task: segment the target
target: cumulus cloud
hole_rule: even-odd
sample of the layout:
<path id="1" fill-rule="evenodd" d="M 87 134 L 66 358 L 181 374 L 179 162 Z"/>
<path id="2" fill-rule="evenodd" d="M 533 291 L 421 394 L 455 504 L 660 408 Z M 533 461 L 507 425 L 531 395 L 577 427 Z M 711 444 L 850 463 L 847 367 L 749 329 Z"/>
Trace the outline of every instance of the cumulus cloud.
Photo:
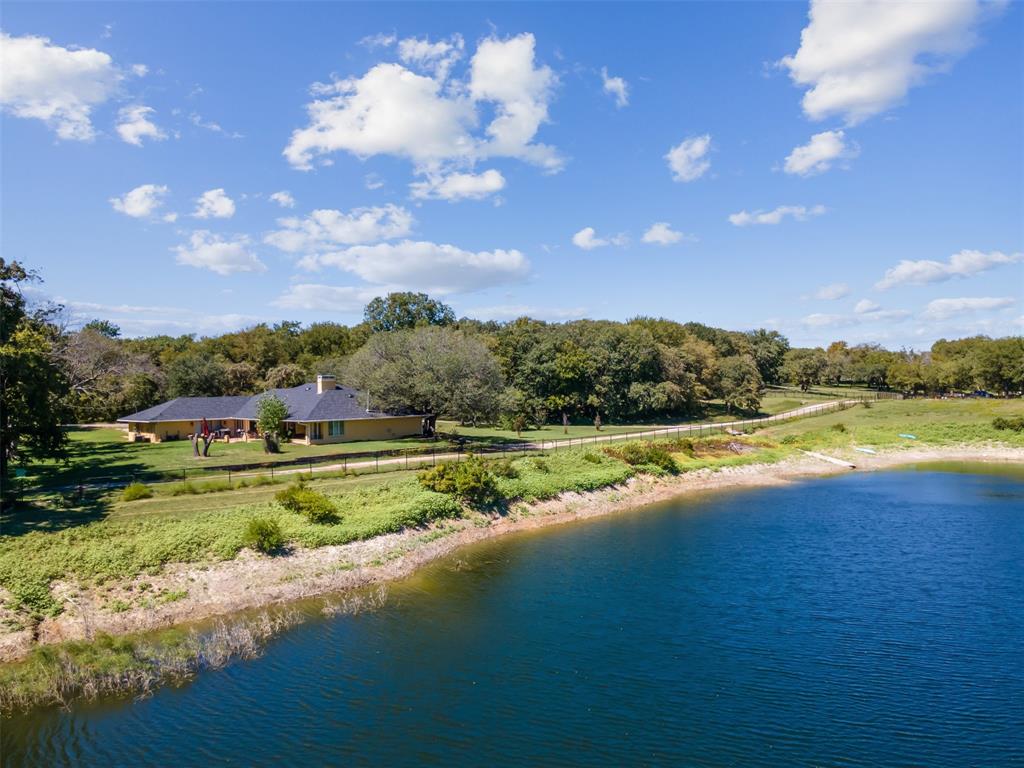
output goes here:
<path id="1" fill-rule="evenodd" d="M 108 199 L 114 210 L 134 218 L 147 218 L 151 216 L 163 205 L 164 199 L 170 190 L 166 185 L 144 184 L 131 190 L 120 197 L 115 197 Z"/>
<path id="2" fill-rule="evenodd" d="M 572 240 L 573 244 L 584 250 L 589 250 L 610 245 L 625 245 L 628 241 L 625 235 L 621 234 L 607 238 L 597 237 L 594 227 L 585 227 L 573 235 Z"/>
<path id="3" fill-rule="evenodd" d="M 294 197 L 287 191 L 281 190 L 270 195 L 270 199 L 279 205 L 284 208 L 294 208 L 296 204 Z"/>
<path id="4" fill-rule="evenodd" d="M 656 222 L 649 227 L 644 233 L 642 237 L 642 242 L 650 244 L 665 245 L 670 245 L 681 241 L 685 239 L 689 240 L 694 239 L 679 231 L 673 230 L 671 226 L 668 222 Z"/>
<path id="5" fill-rule="evenodd" d="M 266 267 L 255 254 L 251 252 L 249 239 L 243 235 L 225 239 L 206 230 L 199 230 L 191 233 L 187 244 L 179 245 L 172 249 L 177 255 L 177 263 L 209 270 L 223 276 L 244 272 L 264 272 Z"/>
<path id="6" fill-rule="evenodd" d="M 837 114 L 853 125 L 885 110 L 903 99 L 911 87 L 919 84 L 930 74 L 948 69 L 954 59 L 971 48 L 976 40 L 975 27 L 984 6 L 976 0 L 961 0 L 954 2 L 911 2 L 887 0 L 855 0 L 844 2 L 812 0 L 808 25 L 802 30 L 800 47 L 794 55 L 784 57 L 780 62 L 796 85 L 807 88 L 801 103 L 805 114 L 816 121 Z"/>
<path id="7" fill-rule="evenodd" d="M 900 322 L 910 317 L 912 313 L 902 309 L 884 309 L 873 302 L 862 300 L 855 306 L 853 314 L 831 313 L 815 313 L 808 315 L 801 319 L 801 324 L 806 327 L 815 328 L 844 327 L 879 322 Z"/>
<path id="8" fill-rule="evenodd" d="M 467 166 L 490 157 L 511 157 L 530 162 L 552 172 L 561 168 L 564 161 L 554 148 L 533 141 L 541 125 L 548 121 L 548 108 L 557 79 L 549 66 L 536 66 L 534 35 L 523 34 L 503 40 L 492 37 L 481 41 L 469 64 L 468 82 L 458 88 L 448 88 L 436 65 L 429 74 L 417 73 L 399 63 L 379 63 L 363 75 L 313 86 L 315 100 L 306 106 L 310 124 L 294 131 L 283 154 L 295 168 L 310 169 L 316 159 L 345 150 L 362 158 L 385 154 L 405 157 L 413 162 L 417 172 L 438 171 L 447 165 Z M 407 63 L 422 66 L 452 56 L 452 49 L 442 54 L 438 44 L 413 40 L 398 51 Z M 492 115 L 482 134 L 478 130 L 483 115 Z"/>
<path id="9" fill-rule="evenodd" d="M 458 60 L 462 58 L 464 47 L 464 41 L 461 35 L 456 34 L 447 40 L 441 40 L 433 43 L 427 38 L 406 38 L 398 42 L 398 49 L 399 59 L 405 64 L 430 72 L 438 80 L 442 82 L 446 80 L 451 69 Z"/>
<path id="10" fill-rule="evenodd" d="M 849 286 L 844 283 L 834 283 L 822 286 L 815 291 L 814 298 L 821 300 L 836 300 L 844 297 L 848 295 L 850 291 Z"/>
<path id="11" fill-rule="evenodd" d="M 694 181 L 704 175 L 710 167 L 710 160 L 707 156 L 711 146 L 711 137 L 709 133 L 699 136 L 684 139 L 679 145 L 672 147 L 665 157 L 671 170 L 675 181 L 684 182 Z"/>
<path id="12" fill-rule="evenodd" d="M 333 266 L 356 275 L 369 283 L 386 287 L 390 290 L 417 290 L 440 295 L 472 291 L 520 281 L 529 273 L 529 261 L 519 250 L 468 251 L 449 244 L 440 244 L 424 241 L 403 240 L 396 243 L 379 243 L 375 245 L 360 245 L 320 255 L 309 255 L 299 263 L 305 268 L 316 269 L 325 266 Z"/>
<path id="13" fill-rule="evenodd" d="M 752 212 L 742 211 L 732 214 L 728 218 L 731 223 L 736 226 L 763 225 L 775 225 L 781 223 L 787 216 L 798 221 L 804 221 L 811 217 L 821 215 L 827 211 L 823 205 L 817 205 L 810 208 L 803 206 L 780 206 L 770 211 L 756 211 Z"/>
<path id="14" fill-rule="evenodd" d="M 165 140 L 168 136 L 160 127 L 150 120 L 150 115 L 155 114 L 155 109 L 143 105 L 132 105 L 119 110 L 116 128 L 117 132 L 123 141 L 132 145 L 141 147 L 144 137 L 156 141 Z"/>
<path id="15" fill-rule="evenodd" d="M 613 97 L 617 108 L 622 108 L 628 105 L 628 84 L 623 78 L 609 76 L 606 66 L 601 68 L 601 73 L 604 92 Z"/>
<path id="16" fill-rule="evenodd" d="M 888 269 L 883 277 L 874 287 L 879 290 L 885 290 L 903 284 L 925 284 L 945 281 L 955 278 L 965 278 L 1000 266 L 1024 261 L 1024 252 L 1006 254 L 1000 251 L 984 252 L 973 250 L 962 250 L 943 262 L 932 260 L 901 260 L 895 267 Z"/>
<path id="17" fill-rule="evenodd" d="M 855 145 L 848 145 L 845 140 L 845 133 L 841 129 L 814 134 L 808 144 L 796 147 L 785 160 L 784 169 L 786 173 L 803 176 L 810 176 L 822 173 L 830 169 L 837 160 L 854 158 L 860 151 Z"/>
<path id="18" fill-rule="evenodd" d="M 197 218 L 205 219 L 210 218 L 231 218 L 236 210 L 234 201 L 226 194 L 222 187 L 204 192 L 196 201 L 197 205 L 192 215 Z"/>
<path id="19" fill-rule="evenodd" d="M 469 173 L 429 174 L 424 181 L 414 182 L 409 185 L 412 197 L 418 199 L 442 199 L 450 201 L 465 199 L 482 199 L 503 189 L 506 183 L 505 179 L 501 173 L 493 168 L 479 174 Z"/>
<path id="20" fill-rule="evenodd" d="M 91 118 L 93 109 L 114 96 L 124 75 L 107 53 L 93 49 L 71 49 L 53 44 L 48 38 L 35 36 L 16 37 L 0 31 L 0 103 L 6 111 L 18 117 L 42 120 L 60 139 L 88 141 L 96 137 Z"/>
<path id="21" fill-rule="evenodd" d="M 1011 307 L 1016 303 L 1016 299 L 1009 297 L 974 297 L 972 298 L 952 298 L 938 299 L 930 301 L 923 312 L 922 317 L 934 320 L 944 320 L 954 316 Z"/>
<path id="22" fill-rule="evenodd" d="M 411 231 L 414 221 L 410 212 L 401 207 L 389 204 L 385 206 L 356 208 L 347 213 L 332 209 L 317 209 L 305 218 L 291 217 L 278 220 L 280 228 L 266 235 L 263 241 L 289 253 L 310 252 L 334 249 L 338 247 L 368 243 L 407 236 Z"/>
<path id="23" fill-rule="evenodd" d="M 275 306 L 287 309 L 297 309 L 311 311 L 340 312 L 358 312 L 380 291 L 346 286 L 334 286 L 319 284 L 302 283 L 291 286 L 271 303 Z"/>

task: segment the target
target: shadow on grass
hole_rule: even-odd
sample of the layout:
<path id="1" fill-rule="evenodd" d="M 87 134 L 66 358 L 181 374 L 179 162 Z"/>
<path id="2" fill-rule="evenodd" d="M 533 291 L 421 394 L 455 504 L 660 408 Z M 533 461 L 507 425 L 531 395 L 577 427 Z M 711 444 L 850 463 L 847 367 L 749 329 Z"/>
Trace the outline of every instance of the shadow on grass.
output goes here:
<path id="1" fill-rule="evenodd" d="M 82 496 L 77 493 L 57 494 L 18 501 L 0 514 L 0 533 L 4 536 L 18 536 L 34 531 L 53 532 L 76 527 L 105 519 L 109 512 L 110 501 L 101 491 L 86 491 Z"/>

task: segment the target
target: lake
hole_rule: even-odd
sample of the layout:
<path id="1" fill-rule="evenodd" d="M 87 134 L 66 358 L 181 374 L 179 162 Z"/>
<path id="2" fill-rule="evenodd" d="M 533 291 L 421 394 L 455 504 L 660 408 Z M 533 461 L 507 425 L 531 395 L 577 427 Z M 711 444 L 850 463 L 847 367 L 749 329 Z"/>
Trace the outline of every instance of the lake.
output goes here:
<path id="1" fill-rule="evenodd" d="M 917 471 L 853 474 L 783 487 L 714 494 L 485 543 L 461 551 L 391 588 L 386 606 L 370 614 L 312 619 L 271 642 L 265 655 L 139 701 L 119 699 L 3 719 L 2 738 L 5 766 L 413 765 L 1004 766 L 1024 764 L 1024 485 L 1021 473 L 959 474 L 923 467 Z"/>

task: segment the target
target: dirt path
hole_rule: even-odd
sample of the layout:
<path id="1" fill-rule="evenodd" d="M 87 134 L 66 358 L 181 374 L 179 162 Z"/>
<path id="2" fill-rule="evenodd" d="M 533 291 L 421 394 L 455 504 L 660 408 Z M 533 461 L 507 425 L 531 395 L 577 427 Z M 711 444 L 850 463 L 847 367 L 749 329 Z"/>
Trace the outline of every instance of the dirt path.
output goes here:
<path id="1" fill-rule="evenodd" d="M 270 557 L 246 551 L 233 560 L 210 563 L 169 565 L 158 575 L 143 575 L 100 590 L 61 582 L 53 589 L 68 602 L 66 613 L 38 625 L 38 643 L 88 638 L 99 632 L 122 634 L 162 628 L 243 610 L 347 590 L 407 576 L 420 567 L 467 544 L 502 535 L 601 516 L 699 492 L 786 484 L 800 479 L 844 473 L 852 470 L 806 456 L 775 464 L 750 465 L 718 470 L 702 470 L 664 479 L 636 478 L 620 486 L 585 494 L 566 493 L 554 500 L 532 504 L 516 504 L 506 516 L 487 517 L 477 514 L 431 526 L 344 545 L 313 549 L 297 548 L 285 555 Z M 910 448 L 869 455 L 830 451 L 857 463 L 857 471 L 872 471 L 926 461 L 976 461 L 1024 463 L 1024 448 L 968 446 L 943 448 Z M 136 600 L 143 582 L 148 582 L 151 595 L 162 590 L 187 594 L 176 602 L 112 614 L 106 607 L 113 599 Z M 0 632 L 0 662 L 26 656 L 35 643 L 29 630 Z"/>

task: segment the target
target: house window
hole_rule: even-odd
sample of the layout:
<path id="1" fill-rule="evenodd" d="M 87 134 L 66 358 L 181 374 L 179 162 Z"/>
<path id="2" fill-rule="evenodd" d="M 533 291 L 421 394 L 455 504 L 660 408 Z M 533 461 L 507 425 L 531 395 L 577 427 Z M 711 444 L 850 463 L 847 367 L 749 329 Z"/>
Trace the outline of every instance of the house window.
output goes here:
<path id="1" fill-rule="evenodd" d="M 321 422 L 313 422 L 308 425 L 307 431 L 310 439 L 315 440 L 321 439 Z"/>
<path id="2" fill-rule="evenodd" d="M 344 421 L 331 421 L 327 423 L 329 428 L 328 431 L 330 437 L 344 436 Z"/>

